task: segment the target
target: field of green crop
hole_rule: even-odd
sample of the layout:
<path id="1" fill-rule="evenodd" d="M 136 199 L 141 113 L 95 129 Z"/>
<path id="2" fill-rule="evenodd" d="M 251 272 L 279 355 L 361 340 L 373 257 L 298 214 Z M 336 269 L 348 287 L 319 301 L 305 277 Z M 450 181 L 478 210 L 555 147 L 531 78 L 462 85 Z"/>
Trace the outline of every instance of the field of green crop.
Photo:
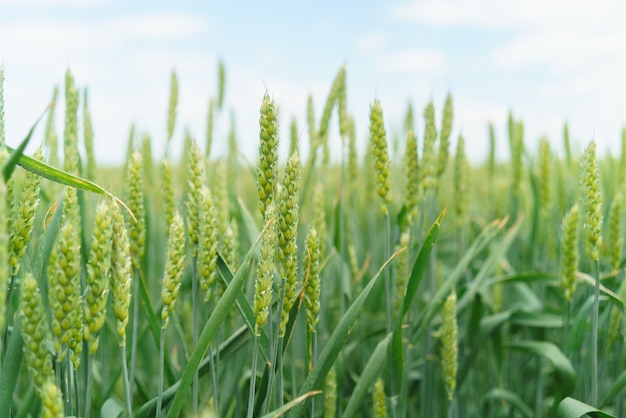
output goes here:
<path id="1" fill-rule="evenodd" d="M 387 134 L 383 102 L 373 101 L 369 115 L 351 115 L 347 106 L 345 68 L 339 69 L 319 116 L 309 97 L 306 128 L 291 124 L 289 138 L 279 138 L 278 98 L 270 92 L 259 98 L 258 162 L 241 159 L 237 134 L 214 138 L 213 125 L 223 114 L 226 74 L 220 63 L 217 95 L 210 100 L 205 138 L 185 137 L 181 161 L 168 158 L 177 120 L 178 78 L 172 72 L 170 104 L 163 112 L 167 135 L 166 158 L 154 157 L 150 135 L 130 132 L 124 167 L 98 167 L 87 94 L 81 94 L 68 70 L 61 96 L 56 92 L 40 123 L 46 127 L 43 142 L 30 132 L 23 141 L 4 137 L 3 69 L 0 78 L 0 207 L 0 417 L 278 417 L 541 417 L 624 416 L 625 358 L 623 216 L 622 186 L 626 180 L 626 130 L 621 134 L 622 156 L 597 158 L 594 141 L 587 142 L 583 154 L 573 153 L 566 124 L 562 138 L 541 139 L 537 150 L 525 146 L 524 122 L 508 114 L 508 161 L 496 161 L 496 144 L 507 144 L 507 138 L 495 139 L 493 126 L 485 138 L 451 138 L 455 109 L 451 94 L 443 103 L 421 103 L 419 112 L 408 106 L 401 132 Z M 482 164 L 469 164 L 464 147 L 484 140 L 489 151 Z M 369 119 L 369 132 L 356 138 L 354 118 Z M 217 141 L 228 142 L 228 154 L 217 158 L 210 150 Z M 28 142 L 43 144 L 32 157 L 23 153 Z M 277 156 L 280 142 L 289 141 L 289 158 Z M 57 130 L 53 113 L 65 111 L 65 124 Z M 329 143 L 341 143 L 341 154 L 330 159 Z M 357 141 L 368 141 L 367 151 L 359 156 Z"/>

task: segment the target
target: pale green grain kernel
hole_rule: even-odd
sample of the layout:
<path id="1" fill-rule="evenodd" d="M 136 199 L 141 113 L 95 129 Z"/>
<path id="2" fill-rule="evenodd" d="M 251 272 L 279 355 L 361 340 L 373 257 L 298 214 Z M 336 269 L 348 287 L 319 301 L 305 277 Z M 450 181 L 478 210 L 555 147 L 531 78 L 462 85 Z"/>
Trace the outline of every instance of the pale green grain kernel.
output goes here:
<path id="1" fill-rule="evenodd" d="M 168 112 L 167 123 L 167 142 L 169 146 L 169 144 L 173 136 L 175 127 L 178 101 L 178 79 L 175 71 L 173 69 L 171 75 L 170 88 L 170 92 Z"/>
<path id="2" fill-rule="evenodd" d="M 218 66 L 218 91 L 217 106 L 220 111 L 223 109 L 225 95 L 226 73 L 224 63 L 220 59 Z"/>
<path id="3" fill-rule="evenodd" d="M 373 395 L 373 416 L 376 418 L 387 418 L 388 414 L 385 395 L 383 379 L 379 377 L 376 381 L 374 385 Z"/>
<path id="4" fill-rule="evenodd" d="M 138 271 L 141 267 L 141 260 L 144 254 L 145 242 L 145 219 L 144 196 L 144 187 L 142 157 L 138 151 L 134 151 L 130 159 L 127 167 L 126 182 L 126 194 L 127 198 L 126 202 L 129 208 L 136 218 L 134 220 L 128 215 L 127 230 L 130 241 L 130 245 L 133 267 Z"/>
<path id="5" fill-rule="evenodd" d="M 388 149 L 382 109 L 379 101 L 376 99 L 370 109 L 370 138 L 374 155 L 374 165 L 377 181 L 377 190 L 378 194 L 382 200 L 382 204 L 381 208 L 384 215 L 388 213 L 388 206 L 391 202 L 390 165 Z"/>
<path id="6" fill-rule="evenodd" d="M 309 231 L 307 238 L 305 251 L 306 259 L 305 267 L 307 268 L 307 275 L 305 291 L 305 303 L 307 315 L 307 327 L 310 333 L 316 332 L 317 325 L 319 320 L 320 298 L 320 248 L 319 235 L 313 226 Z"/>
<path id="7" fill-rule="evenodd" d="M 572 159 L 572 154 L 570 142 L 569 128 L 567 123 L 565 123 L 563 127 L 563 137 L 565 153 L 566 161 L 568 166 L 571 166 L 573 158 Z"/>
<path id="8" fill-rule="evenodd" d="M 293 153 L 298 151 L 299 147 L 299 140 L 298 135 L 299 137 L 298 130 L 297 121 L 295 117 L 292 117 L 290 125 L 290 142 L 289 155 L 293 154 Z"/>
<path id="9" fill-rule="evenodd" d="M 206 136 L 205 152 L 205 156 L 207 159 L 210 155 L 212 149 L 214 130 L 214 117 L 215 119 L 214 113 L 215 103 L 213 98 L 209 99 L 207 115 Z"/>
<path id="10" fill-rule="evenodd" d="M 591 260 L 595 262 L 599 260 L 599 249 L 601 242 L 602 212 L 601 207 L 601 199 L 598 164 L 596 156 L 596 146 L 594 141 L 591 141 L 585 150 L 581 164 L 580 178 L 581 196 L 581 211 L 583 218 L 583 228 L 585 235 L 586 251 Z"/>
<path id="11" fill-rule="evenodd" d="M 285 328 L 289 318 L 289 313 L 295 301 L 298 271 L 297 248 L 297 234 L 299 215 L 300 184 L 301 166 L 299 155 L 295 153 L 289 157 L 283 178 L 281 191 L 279 195 L 278 212 L 278 246 L 277 257 L 279 261 L 279 272 L 285 287 L 285 295 L 281 314 L 280 333 L 281 337 L 285 335 Z"/>
<path id="12" fill-rule="evenodd" d="M 84 300 L 85 306 L 84 313 L 85 317 L 84 338 L 88 343 L 90 354 L 94 354 L 97 350 L 99 345 L 98 333 L 105 323 L 111 272 L 112 225 L 110 217 L 111 203 L 107 200 L 103 200 L 97 205 L 94 221 L 93 235 L 90 247 L 89 261 L 87 266 L 86 285 Z"/>
<path id="13" fill-rule="evenodd" d="M 79 364 L 79 355 L 82 348 L 82 339 L 84 331 L 82 301 L 80 279 L 80 237 L 76 218 L 68 215 L 78 212 L 70 207 L 77 206 L 76 189 L 68 188 L 63 203 L 64 214 L 61 229 L 52 250 L 48 267 L 48 296 L 51 310 L 53 314 L 52 321 L 52 328 L 54 339 L 54 347 L 59 360 L 65 358 L 68 348 L 76 369 Z"/>
<path id="14" fill-rule="evenodd" d="M 26 173 L 26 177 L 17 210 L 12 213 L 10 224 L 9 249 L 10 259 L 10 265 L 14 276 L 18 274 L 20 267 L 19 263 L 26 253 L 28 243 L 32 234 L 36 215 L 39 204 L 40 186 L 40 176 L 29 171 Z M 40 146 L 32 157 L 39 161 L 43 160 L 41 147 Z"/>
<path id="15" fill-rule="evenodd" d="M 339 126 L 340 134 L 343 140 L 347 140 L 349 133 L 349 118 L 347 110 L 347 97 L 346 74 L 345 67 L 342 67 L 339 72 L 338 75 L 340 78 L 338 82 L 339 85 L 337 93 L 337 97 L 339 120 Z"/>
<path id="16" fill-rule="evenodd" d="M 325 198 L 323 185 L 321 183 L 317 183 L 314 189 L 313 202 L 313 220 L 316 231 L 317 230 L 320 240 L 320 252 L 322 258 L 326 256 L 327 247 L 326 246 L 326 219 Z"/>
<path id="17" fill-rule="evenodd" d="M 437 162 L 435 150 L 435 146 L 437 137 L 437 133 L 435 121 L 435 112 L 433 103 L 430 101 L 424 110 L 424 118 L 425 122 L 422 158 L 420 166 L 420 182 L 426 194 L 437 187 Z"/>
<path id="18" fill-rule="evenodd" d="M 404 159 L 404 165 L 406 181 L 406 186 L 405 205 L 407 213 L 407 220 L 409 225 L 413 224 L 413 222 L 417 217 L 417 211 L 418 203 L 421 197 L 421 189 L 417 143 L 417 139 L 412 129 L 408 131 Z"/>
<path id="19" fill-rule="evenodd" d="M 65 416 L 64 411 L 63 398 L 61 390 L 57 387 L 52 379 L 44 382 L 44 386 L 39 394 L 42 404 L 42 418 L 62 418 Z"/>
<path id="20" fill-rule="evenodd" d="M 187 231 L 189 238 L 193 256 L 195 259 L 197 252 L 200 210 L 199 205 L 200 193 L 201 189 L 206 186 L 206 166 L 201 152 L 195 141 L 192 140 L 188 149 L 187 170 L 187 197 L 185 202 L 187 210 Z"/>
<path id="21" fill-rule="evenodd" d="M 449 92 L 445 101 L 442 122 L 442 126 L 440 131 L 438 160 L 437 167 L 437 177 L 441 177 L 447 165 L 449 156 L 449 148 L 450 144 L 449 140 L 452 129 L 453 117 L 454 112 L 453 109 L 452 97 Z"/>
<path id="22" fill-rule="evenodd" d="M 77 117 L 79 101 L 79 93 L 74 84 L 74 79 L 69 70 L 67 70 L 65 78 L 65 93 L 66 107 L 65 118 L 64 141 L 64 161 L 63 170 L 71 174 L 78 175 L 79 171 L 78 132 L 78 128 Z"/>
<path id="23" fill-rule="evenodd" d="M 185 254 L 185 242 L 184 227 L 182 219 L 177 212 L 170 227 L 170 231 L 167 246 L 166 260 L 162 291 L 161 295 L 163 304 L 161 315 L 162 323 L 161 328 L 166 330 L 169 320 L 170 313 L 174 311 L 176 301 L 179 292 L 182 276 L 184 270 Z"/>
<path id="24" fill-rule="evenodd" d="M 273 202 L 277 179 L 277 171 L 278 145 L 279 141 L 278 134 L 278 118 L 276 108 L 274 103 L 266 92 L 263 99 L 260 111 L 260 120 L 259 118 L 260 127 L 259 164 L 257 170 L 257 185 L 259 200 L 259 209 L 262 216 L 265 217 L 265 211 L 267 206 Z"/>
<path id="25" fill-rule="evenodd" d="M 38 393 L 43 390 L 45 382 L 54 378 L 52 366 L 52 359 L 47 347 L 47 343 L 50 339 L 50 330 L 47 323 L 42 298 L 38 284 L 31 273 L 27 273 L 21 283 L 21 296 L 20 307 L 22 319 L 22 333 L 24 341 L 24 353 L 30 376 Z"/>
<path id="26" fill-rule="evenodd" d="M 335 368 L 331 367 L 325 379 L 324 384 L 324 415 L 323 413 L 324 418 L 336 418 L 337 402 L 337 381 Z"/>
<path id="27" fill-rule="evenodd" d="M 458 344 L 457 337 L 458 331 L 456 315 L 456 294 L 453 288 L 443 305 L 441 314 L 442 318 L 442 324 L 440 334 L 442 349 L 441 356 L 443 377 L 448 397 L 450 401 L 454 398 L 456 387 L 456 382 L 458 363 L 457 359 L 458 355 Z"/>
<path id="28" fill-rule="evenodd" d="M 176 198 L 173 186 L 172 169 L 167 159 L 164 159 L 161 164 L 160 172 L 163 202 L 164 209 L 165 225 L 171 225 L 173 221 L 176 203 Z M 166 234 L 169 234 L 169 229 L 166 227 Z"/>
<path id="29" fill-rule="evenodd" d="M 272 218 L 276 215 L 273 204 L 267 208 L 266 215 L 266 221 L 271 222 L 263 235 L 261 244 L 259 261 L 257 265 L 255 287 L 253 309 L 253 314 L 255 318 L 255 335 L 260 336 L 261 330 L 267 322 L 269 317 L 269 309 L 272 299 L 273 274 L 275 262 L 276 247 L 277 239 L 277 222 Z"/>
<path id="30" fill-rule="evenodd" d="M 113 313 L 116 320 L 116 330 L 119 340 L 119 346 L 126 346 L 126 328 L 129 318 L 129 309 L 131 298 L 131 286 L 133 278 L 133 267 L 131 257 L 131 248 L 128 234 L 121 211 L 118 205 L 114 204 L 112 207 L 112 218 L 113 234 L 111 256 L 111 292 Z"/>
<path id="31" fill-rule="evenodd" d="M 319 124 L 319 128 L 316 135 L 319 142 L 317 144 L 323 146 L 323 163 L 327 164 L 329 160 L 328 132 L 333 109 L 336 103 L 338 102 L 340 93 L 342 88 L 342 84 L 345 80 L 345 68 L 341 67 L 334 80 L 327 98 L 321 117 Z"/>
<path id="32" fill-rule="evenodd" d="M 217 216 L 215 207 L 212 196 L 208 188 L 202 187 L 200 194 L 200 199 L 199 203 L 200 207 L 199 240 L 198 249 L 198 260 L 199 264 L 198 268 L 200 288 L 204 295 L 204 300 L 209 301 L 212 293 L 217 274 L 217 245 L 218 241 Z"/>
<path id="33" fill-rule="evenodd" d="M 153 174 L 154 164 L 152 153 L 152 141 L 150 135 L 146 133 L 142 137 L 141 149 L 142 159 L 142 163 L 144 182 L 147 188 L 151 193 L 154 182 Z"/>

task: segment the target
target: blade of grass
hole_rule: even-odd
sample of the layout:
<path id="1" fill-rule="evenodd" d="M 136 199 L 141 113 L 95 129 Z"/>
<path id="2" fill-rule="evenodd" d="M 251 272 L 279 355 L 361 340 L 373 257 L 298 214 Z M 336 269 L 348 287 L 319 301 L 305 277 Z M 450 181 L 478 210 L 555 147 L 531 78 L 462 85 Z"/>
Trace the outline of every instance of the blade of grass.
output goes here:
<path id="1" fill-rule="evenodd" d="M 487 409 L 488 401 L 493 400 L 499 401 L 503 403 L 509 403 L 513 406 L 524 416 L 529 417 L 533 417 L 533 410 L 515 393 L 502 388 L 493 388 L 482 398 L 482 416 L 490 416 Z"/>
<path id="2" fill-rule="evenodd" d="M 23 342 L 20 323 L 21 323 L 20 316 L 18 315 L 13 327 L 9 340 L 5 357 L 0 375 L 0 416 L 9 417 L 12 400 L 13 391 L 16 387 L 23 356 Z"/>
<path id="3" fill-rule="evenodd" d="M 16 149 L 12 149 L 9 147 L 6 148 L 12 151 L 8 160 L 5 164 L 2 170 L 3 172 L 4 180 L 7 181 L 11 176 L 14 170 L 20 159 L 23 155 L 24 150 L 30 141 L 36 127 L 46 113 L 55 103 L 50 103 L 39 117 L 35 122 L 24 139 Z"/>
<path id="4" fill-rule="evenodd" d="M 316 391 L 312 391 L 296 398 L 284 405 L 280 408 L 265 415 L 261 418 L 277 418 L 284 415 L 287 412 L 311 396 L 315 396 L 322 393 L 322 391 L 318 390 Z"/>
<path id="5" fill-rule="evenodd" d="M 576 378 L 575 371 L 570 361 L 560 349 L 553 343 L 546 341 L 515 341 L 507 344 L 507 347 L 513 349 L 528 353 L 529 354 L 543 357 L 551 363 L 554 368 L 555 376 L 558 384 L 556 385 L 557 393 L 564 394 L 570 393 L 574 389 Z"/>
<path id="6" fill-rule="evenodd" d="M 388 334 L 383 340 L 379 342 L 367 363 L 352 393 L 342 416 L 344 418 L 348 418 L 356 415 L 359 408 L 362 404 L 364 399 L 376 378 L 378 376 L 386 357 L 387 349 L 391 339 L 391 334 Z"/>
<path id="7" fill-rule="evenodd" d="M 615 416 L 599 410 L 587 404 L 570 397 L 565 397 L 559 404 L 557 411 L 557 416 L 561 418 L 579 418 L 588 415 L 595 417 L 600 417 L 615 418 Z"/>
<path id="8" fill-rule="evenodd" d="M 119 204 L 136 220 L 132 212 L 123 201 L 99 185 L 86 179 L 70 174 L 62 170 L 53 167 L 45 163 L 32 158 L 21 153 L 16 163 L 23 168 L 31 172 L 54 182 L 75 188 L 109 196 Z M 5 147 L 13 154 L 16 150 L 8 146 Z"/>

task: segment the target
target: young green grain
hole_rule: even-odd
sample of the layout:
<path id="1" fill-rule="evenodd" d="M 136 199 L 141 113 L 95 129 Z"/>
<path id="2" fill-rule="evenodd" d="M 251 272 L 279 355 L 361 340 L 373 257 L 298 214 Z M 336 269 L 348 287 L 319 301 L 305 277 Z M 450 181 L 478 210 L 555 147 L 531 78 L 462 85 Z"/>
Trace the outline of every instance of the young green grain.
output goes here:
<path id="1" fill-rule="evenodd" d="M 61 390 L 55 385 L 53 380 L 46 381 L 39 395 L 42 403 L 42 418 L 63 418 L 65 415 L 63 408 L 63 396 Z"/>
<path id="2" fill-rule="evenodd" d="M 217 216 L 212 196 L 208 188 L 203 187 L 200 192 L 200 197 L 199 204 L 200 208 L 199 233 L 198 258 L 198 269 L 200 288 L 204 295 L 204 300 L 209 301 L 212 293 L 217 273 L 217 245 L 218 241 Z"/>
<path id="3" fill-rule="evenodd" d="M 269 226 L 262 238 L 259 261 L 257 265 L 255 287 L 253 308 L 253 312 L 255 319 L 255 334 L 257 337 L 261 335 L 261 329 L 267 324 L 269 316 L 269 310 L 272 299 L 272 295 L 273 277 L 277 238 L 276 233 L 276 222 L 272 222 Z M 266 213 L 268 223 L 274 217 L 275 213 L 274 206 L 270 205 Z"/>
<path id="4" fill-rule="evenodd" d="M 171 74 L 170 89 L 169 105 L 168 109 L 167 126 L 167 141 L 168 146 L 173 136 L 175 127 L 176 120 L 176 116 L 178 100 L 178 79 L 175 70 L 172 70 Z"/>
<path id="5" fill-rule="evenodd" d="M 129 318 L 129 309 L 131 297 L 131 285 L 133 278 L 133 269 L 131 257 L 131 246 L 129 236 L 122 215 L 121 210 L 115 203 L 111 208 L 113 236 L 111 254 L 111 292 L 113 313 L 116 320 L 116 329 L 120 346 L 126 346 L 126 328 Z"/>
<path id="6" fill-rule="evenodd" d="M 94 221 L 93 235 L 90 247 L 90 252 L 86 278 L 86 289 L 84 298 L 85 306 L 84 310 L 85 318 L 85 324 L 84 337 L 88 344 L 90 354 L 94 354 L 98 350 L 99 340 L 98 334 L 105 322 L 111 271 L 111 257 L 112 225 L 110 217 L 111 203 L 107 200 L 103 200 L 97 205 Z"/>
<path id="7" fill-rule="evenodd" d="M 301 166 L 299 155 L 295 153 L 289 157 L 283 179 L 278 206 L 278 246 L 277 257 L 279 264 L 279 271 L 285 287 L 285 293 L 281 315 L 280 332 L 281 338 L 285 333 L 285 327 L 289 318 L 289 313 L 295 301 L 298 271 L 297 246 L 296 242 L 299 217 L 300 182 Z"/>
<path id="8" fill-rule="evenodd" d="M 39 204 L 40 188 L 40 176 L 27 171 L 25 182 L 19 202 L 17 210 L 12 213 L 10 224 L 9 249 L 11 272 L 13 276 L 17 275 L 20 269 L 20 261 L 26 253 L 27 246 L 33 230 L 36 215 Z M 41 147 L 40 146 L 32 157 L 39 161 L 43 160 Z"/>
<path id="9" fill-rule="evenodd" d="M 215 103 L 213 98 L 209 99 L 207 115 L 206 133 L 205 156 L 207 158 L 209 157 L 212 149 L 214 130 L 214 120 L 215 116 L 214 113 Z"/>
<path id="10" fill-rule="evenodd" d="M 421 183 L 425 193 L 435 189 L 437 184 L 437 159 L 435 149 L 437 134 L 435 119 L 435 110 L 432 101 L 430 101 L 425 108 L 423 114 L 425 122 L 422 158 L 420 166 L 420 175 Z"/>
<path id="11" fill-rule="evenodd" d="M 581 196 L 581 211 L 583 218 L 583 227 L 585 239 L 585 246 L 587 254 L 593 262 L 599 261 L 599 249 L 601 241 L 602 214 L 598 164 L 596 156 L 596 146 L 594 140 L 586 147 L 581 164 L 580 178 Z"/>
<path id="12" fill-rule="evenodd" d="M 161 326 L 162 330 L 166 329 L 169 321 L 170 313 L 174 311 L 176 301 L 179 292 L 185 261 L 185 241 L 184 228 L 182 218 L 177 212 L 171 224 L 167 247 L 165 270 L 161 295 L 163 305 L 161 313 L 162 324 Z"/>
<path id="13" fill-rule="evenodd" d="M 320 298 L 320 258 L 319 235 L 313 226 L 309 231 L 306 243 L 306 261 L 305 266 L 307 269 L 307 274 L 305 292 L 305 303 L 307 315 L 307 327 L 310 334 L 316 332 L 317 324 L 319 320 Z"/>
<path id="14" fill-rule="evenodd" d="M 391 202 L 390 162 L 383 116 L 382 108 L 379 101 L 376 99 L 370 109 L 370 137 L 374 158 L 374 168 L 377 178 L 377 190 L 378 194 L 382 200 L 382 204 L 381 208 L 384 215 L 388 213 L 388 206 Z"/>
<path id="15" fill-rule="evenodd" d="M 130 241 L 130 245 L 133 267 L 138 271 L 141 267 L 141 262 L 144 252 L 146 231 L 145 226 L 144 189 L 142 157 L 138 151 L 134 151 L 130 159 L 127 167 L 126 182 L 126 202 L 129 208 L 135 216 L 135 221 L 128 216 L 127 227 L 128 234 Z"/>
<path id="16" fill-rule="evenodd" d="M 449 148 L 450 144 L 449 140 L 452 129 L 453 115 L 453 106 L 452 97 L 449 92 L 445 101 L 442 120 L 442 126 L 440 131 L 438 159 L 437 164 L 437 177 L 441 177 L 447 165 L 449 157 Z"/>
<path id="17" fill-rule="evenodd" d="M 174 215 L 176 208 L 176 198 L 173 186 L 172 170 L 168 160 L 164 159 L 161 164 L 160 172 L 161 184 L 161 189 L 164 209 L 165 225 L 171 225 L 173 221 Z M 166 234 L 169 234 L 169 229 L 166 227 Z"/>
<path id="18" fill-rule="evenodd" d="M 387 418 L 388 416 L 385 393 L 384 388 L 384 384 L 383 379 L 379 377 L 375 382 L 372 397 L 373 395 L 373 418 Z"/>
<path id="19" fill-rule="evenodd" d="M 441 313 L 442 319 L 442 324 L 440 332 L 440 336 L 442 345 L 441 351 L 441 356 L 443 376 L 447 394 L 448 400 L 452 401 L 455 395 L 457 371 L 458 363 L 457 359 L 458 355 L 458 344 L 457 337 L 458 331 L 456 315 L 456 293 L 453 289 L 443 305 Z"/>
<path id="20" fill-rule="evenodd" d="M 417 217 L 417 209 L 420 198 L 420 179 L 417 143 L 417 139 L 412 129 L 408 131 L 404 159 L 404 165 L 406 181 L 406 186 L 405 205 L 407 213 L 407 219 L 410 226 Z"/>
<path id="21" fill-rule="evenodd" d="M 277 179 L 278 138 L 278 118 L 275 105 L 266 92 L 262 102 L 260 113 L 260 130 L 259 161 L 257 171 L 257 186 L 259 201 L 259 209 L 262 216 L 265 217 L 266 207 L 273 202 Z"/>
<path id="22" fill-rule="evenodd" d="M 68 69 L 65 78 L 65 93 L 66 107 L 65 118 L 64 141 L 64 161 L 63 170 L 71 174 L 78 175 L 79 171 L 78 134 L 78 129 L 77 116 L 79 101 L 79 93 L 75 86 L 73 77 Z"/>
<path id="23" fill-rule="evenodd" d="M 40 397 L 44 388 L 44 384 L 48 381 L 54 379 L 52 364 L 52 359 L 47 347 L 47 343 L 51 340 L 50 335 L 50 330 L 47 322 L 40 290 L 37 282 L 30 272 L 24 276 L 21 285 L 21 299 L 20 303 L 22 320 L 22 333 L 24 341 L 24 353 L 31 378 Z"/>

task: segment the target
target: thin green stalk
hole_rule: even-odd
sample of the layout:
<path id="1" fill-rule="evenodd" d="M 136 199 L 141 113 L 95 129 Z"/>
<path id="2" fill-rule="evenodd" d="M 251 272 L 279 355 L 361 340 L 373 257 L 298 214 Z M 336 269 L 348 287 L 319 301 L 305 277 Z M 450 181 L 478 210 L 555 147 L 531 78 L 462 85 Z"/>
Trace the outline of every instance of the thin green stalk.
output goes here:
<path id="1" fill-rule="evenodd" d="M 131 341 L 130 371 L 130 373 L 127 378 L 132 383 L 130 386 L 129 393 L 131 400 L 133 397 L 133 393 L 135 377 L 138 330 L 139 308 L 139 283 L 140 279 L 138 270 L 135 270 L 135 276 L 133 282 L 132 307 L 133 311 L 132 313 L 133 319 Z"/>
<path id="2" fill-rule="evenodd" d="M 599 306 L 600 284 L 599 263 L 599 259 L 596 259 L 594 263 L 595 293 L 594 291 L 594 302 L 592 314 L 592 373 L 591 386 L 592 398 L 591 405 L 597 407 L 598 405 L 598 322 Z"/>
<path id="3" fill-rule="evenodd" d="M 262 409 L 261 415 L 266 415 L 270 406 L 274 381 L 274 370 L 273 365 L 278 363 L 282 358 L 282 340 L 279 335 L 280 333 L 278 328 L 276 331 L 276 335 L 272 341 L 271 329 L 268 336 L 272 345 L 270 348 L 271 353 L 270 356 L 270 363 L 272 367 L 269 374 L 266 402 Z M 282 312 L 286 290 L 286 286 L 283 279 L 282 284 L 281 295 L 278 301 L 278 313 Z M 282 371 L 278 369 L 279 377 L 282 380 Z M 271 305 L 269 306 L 270 312 L 269 318 L 271 318 Z M 271 328 L 271 320 L 267 322 Z M 278 383 L 282 386 L 282 382 Z M 278 320 L 280 321 L 280 315 Z M 281 359 L 277 358 L 280 356 Z"/>
<path id="4" fill-rule="evenodd" d="M 123 345 L 119 348 L 121 349 L 122 365 L 122 376 L 124 389 L 125 399 L 125 406 L 127 417 L 130 418 L 132 417 L 132 411 L 131 390 L 129 382 L 128 374 L 128 370 L 126 356 L 126 345 Z"/>
<path id="5" fill-rule="evenodd" d="M 254 345 L 252 357 L 252 361 L 250 381 L 250 388 L 248 400 L 247 418 L 253 418 L 255 392 L 256 374 L 257 363 L 258 353 L 258 345 L 259 337 L 255 336 L 254 339 Z M 268 401 L 269 404 L 269 398 Z"/>
<path id="6" fill-rule="evenodd" d="M 209 361 L 211 377 L 212 381 L 213 401 L 214 408 L 216 412 L 219 416 L 218 388 L 217 379 L 217 373 L 216 362 L 214 358 L 220 353 L 217 350 L 217 346 L 218 348 L 220 344 L 219 337 L 216 344 L 216 348 L 215 355 L 211 354 L 209 357 Z M 212 352 L 214 350 L 209 350 Z"/>
<path id="7" fill-rule="evenodd" d="M 164 373 L 164 369 L 165 333 L 165 329 L 161 328 L 160 342 L 159 347 L 159 364 L 158 387 L 157 403 L 156 412 L 156 418 L 160 418 L 161 417 L 163 386 Z"/>
<path id="8" fill-rule="evenodd" d="M 386 313 L 386 330 L 387 334 L 391 332 L 392 328 L 392 320 L 393 298 L 393 290 L 390 271 L 387 269 L 385 272 L 385 291 Z M 389 212 L 386 210 L 384 217 L 386 231 L 385 238 L 384 260 L 389 258 L 391 254 L 391 225 Z"/>
<path id="9" fill-rule="evenodd" d="M 93 383 L 93 355 L 89 352 L 87 352 L 87 374 L 86 378 L 85 401 L 85 418 L 90 418 L 91 414 L 92 403 L 93 395 L 93 387 L 92 389 Z"/>
<path id="10" fill-rule="evenodd" d="M 197 297 L 197 281 L 196 270 L 197 256 L 194 256 L 192 263 L 192 275 L 191 279 L 192 285 L 192 293 L 191 297 L 192 301 L 192 326 L 193 342 L 194 348 L 197 344 L 198 338 Z M 196 371 L 193 378 L 192 387 L 192 404 L 194 415 L 198 415 L 198 397 L 199 392 L 198 377 L 198 371 Z"/>
<path id="11" fill-rule="evenodd" d="M 80 396 L 78 380 L 78 372 L 77 370 L 73 370 L 72 374 L 73 378 L 75 397 L 76 406 L 75 413 L 76 418 L 80 418 Z"/>

